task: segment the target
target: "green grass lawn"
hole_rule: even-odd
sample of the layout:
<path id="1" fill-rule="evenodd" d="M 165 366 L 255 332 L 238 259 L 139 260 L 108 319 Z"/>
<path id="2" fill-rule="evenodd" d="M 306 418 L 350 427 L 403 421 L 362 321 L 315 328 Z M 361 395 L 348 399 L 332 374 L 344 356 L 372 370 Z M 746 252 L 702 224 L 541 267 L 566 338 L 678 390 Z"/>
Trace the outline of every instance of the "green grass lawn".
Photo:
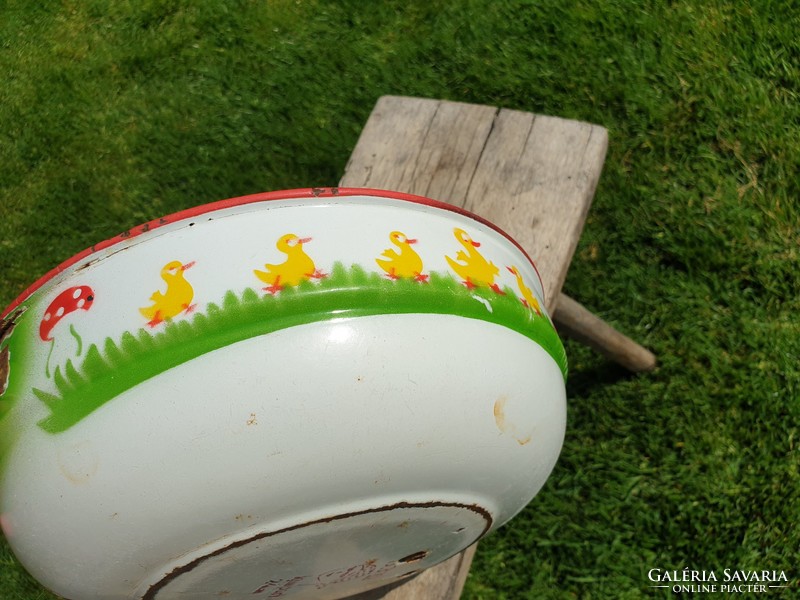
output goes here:
<path id="1" fill-rule="evenodd" d="M 37 3 L 0 1 L 0 305 L 7 305 L 32 281 L 75 252 L 141 222 L 205 202 L 267 190 L 335 184 L 376 99 L 383 94 L 415 95 L 495 105 L 590 121 L 609 128 L 610 144 L 606 167 L 564 291 L 659 354 L 660 368 L 652 374 L 632 376 L 570 341 L 569 422 L 562 458 L 542 492 L 513 522 L 481 543 L 464 595 L 467 599 L 667 598 L 670 592 L 649 588 L 648 570 L 785 570 L 791 587 L 764 596 L 794 598 L 800 582 L 800 157 L 800 10 L 795 1 L 727 2 L 595 2 L 468 0 L 383 2 L 331 1 L 142 1 Z M 0 600 L 53 598 L 28 577 L 0 541 Z"/>

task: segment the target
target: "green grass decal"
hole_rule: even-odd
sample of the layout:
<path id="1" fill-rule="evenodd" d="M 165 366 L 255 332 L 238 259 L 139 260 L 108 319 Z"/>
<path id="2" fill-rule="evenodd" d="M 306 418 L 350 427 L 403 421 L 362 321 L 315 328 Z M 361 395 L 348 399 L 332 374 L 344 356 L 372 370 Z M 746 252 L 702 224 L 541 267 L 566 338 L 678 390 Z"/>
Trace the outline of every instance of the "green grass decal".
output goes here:
<path id="1" fill-rule="evenodd" d="M 546 318 L 534 316 L 520 301 L 512 289 L 506 287 L 504 296 L 484 288 L 470 290 L 448 275 L 431 274 L 428 284 L 405 280 L 391 281 L 375 273 L 367 273 L 357 265 L 347 269 L 337 262 L 330 276 L 317 283 L 306 282 L 296 287 L 284 289 L 278 296 L 261 295 L 249 288 L 240 297 L 232 292 L 226 293 L 221 306 L 209 304 L 205 314 L 197 314 L 191 319 L 169 322 L 160 333 L 140 329 L 136 335 L 126 331 L 118 343 L 106 338 L 103 349 L 91 344 L 79 368 L 68 360 L 63 369 L 56 368 L 53 377 L 59 396 L 35 388 L 34 392 L 52 413 L 38 424 L 45 430 L 52 433 L 64 431 L 119 394 L 152 377 L 208 352 L 250 338 L 294 326 L 330 319 L 335 310 L 335 317 L 352 317 L 383 314 L 422 313 L 451 314 L 487 321 L 508 327 L 539 343 L 554 358 L 566 378 L 566 356 L 558 336 Z"/>

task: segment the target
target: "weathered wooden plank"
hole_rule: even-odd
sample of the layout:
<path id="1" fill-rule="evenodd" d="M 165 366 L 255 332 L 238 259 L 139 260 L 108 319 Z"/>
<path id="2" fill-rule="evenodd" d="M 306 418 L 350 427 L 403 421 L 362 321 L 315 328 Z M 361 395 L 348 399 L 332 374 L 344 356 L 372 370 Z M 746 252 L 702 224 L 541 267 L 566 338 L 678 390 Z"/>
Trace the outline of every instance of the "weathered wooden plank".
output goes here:
<path id="1" fill-rule="evenodd" d="M 591 203 L 604 161 L 607 145 L 607 133 L 602 127 L 580 122 L 504 109 L 499 112 L 475 173 L 467 198 L 466 208 L 483 216 L 511 234 L 526 250 L 535 262 L 543 281 L 546 302 L 550 308 L 562 287 Z"/>
<path id="2" fill-rule="evenodd" d="M 463 207 L 471 177 L 474 172 L 497 110 L 491 107 L 425 99 L 384 96 L 377 103 L 348 162 L 339 185 L 349 187 L 372 187 L 422 195 L 455 204 Z"/>

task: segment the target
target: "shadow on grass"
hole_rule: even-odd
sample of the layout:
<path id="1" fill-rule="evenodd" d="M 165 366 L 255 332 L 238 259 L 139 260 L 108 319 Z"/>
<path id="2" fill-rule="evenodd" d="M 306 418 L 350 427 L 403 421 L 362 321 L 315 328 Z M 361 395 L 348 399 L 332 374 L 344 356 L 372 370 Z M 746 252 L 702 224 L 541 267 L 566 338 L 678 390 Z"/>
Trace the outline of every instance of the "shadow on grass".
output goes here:
<path id="1" fill-rule="evenodd" d="M 599 357 L 591 365 L 583 367 L 579 370 L 570 372 L 566 386 L 568 398 L 584 397 L 591 396 L 596 390 L 625 381 L 632 380 L 642 375 L 632 372 L 621 366 L 605 358 Z"/>

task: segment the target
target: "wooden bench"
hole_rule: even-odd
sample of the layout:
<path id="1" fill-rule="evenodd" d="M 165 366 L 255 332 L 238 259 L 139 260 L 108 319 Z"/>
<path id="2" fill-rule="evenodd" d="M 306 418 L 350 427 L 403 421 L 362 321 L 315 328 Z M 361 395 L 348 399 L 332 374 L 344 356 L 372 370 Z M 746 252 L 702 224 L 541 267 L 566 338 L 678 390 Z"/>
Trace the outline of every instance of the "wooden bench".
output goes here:
<path id="1" fill-rule="evenodd" d="M 560 332 L 580 340 L 632 371 L 646 371 L 655 367 L 655 356 L 560 292 L 588 213 L 605 158 L 608 141 L 606 130 L 597 125 L 495 107 L 428 99 L 386 96 L 379 98 L 352 153 L 339 186 L 364 187 L 394 190 L 425 196 L 463 207 L 497 224 L 520 243 L 536 263 L 543 281 L 547 308 Z M 454 600 L 459 598 L 474 554 L 474 546 L 405 583 L 355 596 L 351 600 Z"/>

